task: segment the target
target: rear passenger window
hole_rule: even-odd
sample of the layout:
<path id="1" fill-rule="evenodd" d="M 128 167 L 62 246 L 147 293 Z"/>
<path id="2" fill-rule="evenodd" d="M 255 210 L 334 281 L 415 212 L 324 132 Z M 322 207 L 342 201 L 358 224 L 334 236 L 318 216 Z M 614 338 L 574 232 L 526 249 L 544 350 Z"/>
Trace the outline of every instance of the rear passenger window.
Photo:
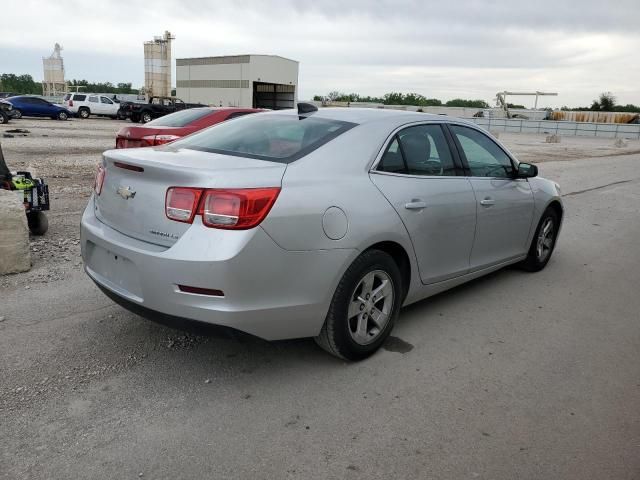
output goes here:
<path id="1" fill-rule="evenodd" d="M 74 95 L 73 99 L 76 101 L 85 101 L 86 99 L 86 95 Z"/>
<path id="2" fill-rule="evenodd" d="M 399 132 L 389 146 L 380 163 L 378 169 L 383 171 L 413 175 L 430 176 L 456 176 L 456 171 L 452 156 L 446 138 L 440 125 L 419 125 L 407 128 Z"/>
<path id="3" fill-rule="evenodd" d="M 398 173 L 407 173 L 403 157 L 399 147 L 397 136 L 391 143 L 382 158 L 378 167 L 378 170 L 387 172 Z"/>

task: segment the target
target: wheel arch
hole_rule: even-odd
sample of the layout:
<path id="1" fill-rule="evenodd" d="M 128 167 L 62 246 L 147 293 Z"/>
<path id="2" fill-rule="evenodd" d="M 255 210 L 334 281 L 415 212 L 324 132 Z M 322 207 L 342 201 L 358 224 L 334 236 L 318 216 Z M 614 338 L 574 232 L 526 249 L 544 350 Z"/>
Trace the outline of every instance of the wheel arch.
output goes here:
<path id="1" fill-rule="evenodd" d="M 552 209 L 556 212 L 559 217 L 560 222 L 561 222 L 563 217 L 564 211 L 563 207 L 559 200 L 555 199 L 548 204 L 546 209 Z"/>
<path id="2" fill-rule="evenodd" d="M 389 254 L 398 266 L 401 273 L 403 285 L 402 299 L 405 299 L 410 288 L 411 278 L 411 263 L 409 255 L 405 248 L 395 241 L 381 241 L 370 246 L 363 251 L 365 252 L 371 250 L 379 250 Z"/>

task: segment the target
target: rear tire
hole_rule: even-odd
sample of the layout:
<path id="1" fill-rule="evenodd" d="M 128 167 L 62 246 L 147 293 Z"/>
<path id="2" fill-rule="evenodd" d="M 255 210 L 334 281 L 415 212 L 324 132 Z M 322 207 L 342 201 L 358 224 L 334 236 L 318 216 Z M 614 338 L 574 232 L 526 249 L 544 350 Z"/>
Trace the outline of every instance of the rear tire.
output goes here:
<path id="1" fill-rule="evenodd" d="M 90 114 L 90 110 L 87 108 L 80 108 L 78 112 L 78 116 L 83 119 L 85 119 L 89 118 Z"/>
<path id="2" fill-rule="evenodd" d="M 47 232 L 48 228 L 48 220 L 46 216 L 43 212 L 39 211 L 29 212 L 27 215 L 29 229 L 33 235 L 39 236 L 43 235 Z"/>
<path id="3" fill-rule="evenodd" d="M 527 256 L 519 265 L 523 269 L 530 272 L 536 272 L 544 269 L 550 259 L 556 244 L 557 236 L 560 223 L 560 219 L 556 211 L 552 208 L 548 208 L 543 214 L 537 227 Z"/>
<path id="4" fill-rule="evenodd" d="M 150 122 L 153 118 L 150 112 L 143 112 L 141 115 L 141 121 L 142 123 L 146 123 Z"/>
<path id="5" fill-rule="evenodd" d="M 138 114 L 131 114 L 130 119 L 133 123 L 139 123 L 140 121 L 140 115 Z"/>
<path id="6" fill-rule="evenodd" d="M 324 324 L 320 333 L 315 339 L 317 344 L 332 355 L 348 360 L 357 361 L 368 357 L 378 350 L 391 332 L 401 306 L 403 289 L 401 273 L 396 263 L 390 255 L 380 250 L 369 250 L 360 255 L 345 272 L 336 289 Z"/>

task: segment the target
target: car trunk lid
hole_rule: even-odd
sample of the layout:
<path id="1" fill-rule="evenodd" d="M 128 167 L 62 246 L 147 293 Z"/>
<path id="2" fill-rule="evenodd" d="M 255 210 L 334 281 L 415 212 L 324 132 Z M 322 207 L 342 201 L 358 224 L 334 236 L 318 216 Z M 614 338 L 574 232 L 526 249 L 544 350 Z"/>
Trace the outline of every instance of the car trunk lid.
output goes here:
<path id="1" fill-rule="evenodd" d="M 245 188 L 280 187 L 287 166 L 279 163 L 184 149 L 142 148 L 133 150 L 113 150 L 105 152 L 103 162 L 106 172 L 101 194 L 95 196 L 95 214 L 100 221 L 122 233 L 137 239 L 165 246 L 172 246 L 191 225 L 171 220 L 165 216 L 165 198 L 168 188 L 176 186 L 199 188 Z"/>

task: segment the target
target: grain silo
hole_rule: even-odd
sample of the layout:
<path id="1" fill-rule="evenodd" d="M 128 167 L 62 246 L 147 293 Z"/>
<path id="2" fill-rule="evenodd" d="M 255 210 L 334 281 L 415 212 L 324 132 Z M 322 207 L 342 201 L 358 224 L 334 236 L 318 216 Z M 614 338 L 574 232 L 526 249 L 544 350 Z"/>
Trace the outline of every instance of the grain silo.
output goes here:
<path id="1" fill-rule="evenodd" d="M 44 96 L 55 96 L 66 92 L 66 86 L 63 59 L 60 52 L 61 52 L 62 48 L 58 43 L 56 43 L 52 54 L 48 57 L 43 57 L 44 79 L 42 83 Z"/>
<path id="2" fill-rule="evenodd" d="M 144 43 L 145 72 L 145 92 L 148 97 L 155 96 L 170 96 L 171 92 L 171 41 L 175 38 L 169 31 L 165 31 L 164 35 L 160 37 L 154 37 L 154 40 L 150 41 Z"/>

